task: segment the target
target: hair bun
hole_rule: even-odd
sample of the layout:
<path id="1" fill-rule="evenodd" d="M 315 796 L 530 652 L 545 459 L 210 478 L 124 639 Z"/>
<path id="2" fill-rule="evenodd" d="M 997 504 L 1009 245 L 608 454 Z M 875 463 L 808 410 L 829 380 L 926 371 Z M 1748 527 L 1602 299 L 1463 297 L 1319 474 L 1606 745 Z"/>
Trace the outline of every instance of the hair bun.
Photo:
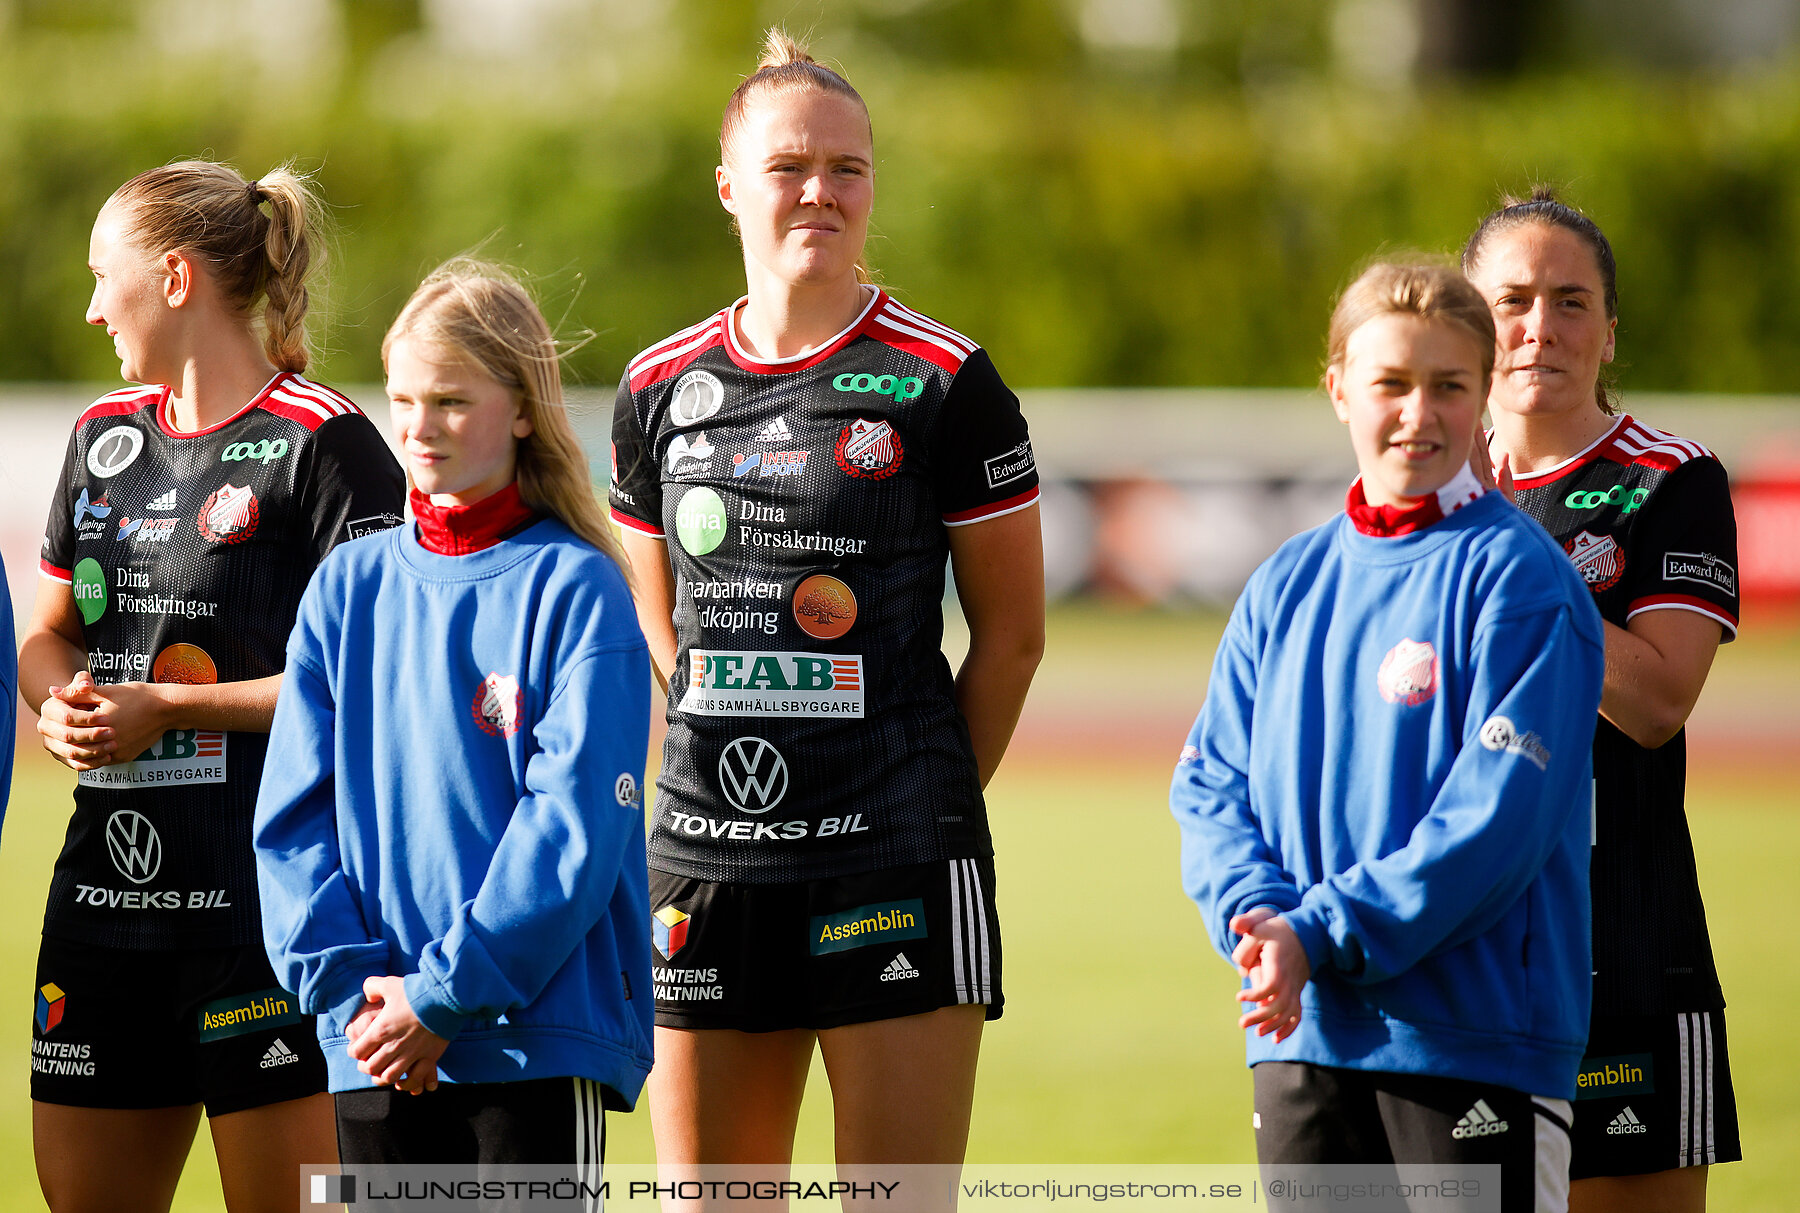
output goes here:
<path id="1" fill-rule="evenodd" d="M 815 63 L 805 44 L 792 37 L 779 26 L 770 28 L 766 35 L 763 50 L 757 65 L 757 71 L 799 63 Z"/>

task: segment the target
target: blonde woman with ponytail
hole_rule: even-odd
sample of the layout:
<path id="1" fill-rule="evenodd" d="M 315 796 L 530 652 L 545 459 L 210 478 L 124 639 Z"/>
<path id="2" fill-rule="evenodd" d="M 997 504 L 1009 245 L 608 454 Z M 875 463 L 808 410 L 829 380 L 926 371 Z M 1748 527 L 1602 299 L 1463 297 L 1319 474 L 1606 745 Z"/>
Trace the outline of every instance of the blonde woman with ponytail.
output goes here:
<path id="1" fill-rule="evenodd" d="M 628 365 L 615 403 L 612 508 L 637 580 L 640 615 L 656 665 L 670 683 L 669 730 L 650 835 L 658 1064 L 649 1084 L 659 1163 L 787 1164 L 812 1052 L 819 1049 L 831 1081 L 839 1165 L 961 1162 L 966 1148 L 982 1027 L 1003 1008 L 994 859 L 982 791 L 1004 755 L 1043 646 L 1043 587 L 1035 463 L 1019 403 L 977 343 L 874 286 L 863 262 L 877 169 L 868 111 L 855 89 L 783 33 L 771 31 L 758 69 L 732 94 L 721 124 L 717 192 L 740 237 L 747 288 L 743 299 L 644 351 Z M 972 640 L 954 676 L 940 646 L 946 561 Z"/>
<path id="2" fill-rule="evenodd" d="M 554 1164 L 593 1189 L 599 1184 L 604 1108 L 631 1109 L 650 1064 L 650 928 L 640 787 L 648 738 L 649 661 L 614 536 L 595 499 L 586 460 L 563 407 L 558 344 L 530 296 L 498 268 L 460 260 L 431 275 L 402 310 L 382 346 L 394 433 L 412 478 L 413 524 L 344 548 L 322 566 L 300 609 L 255 824 L 267 946 L 277 974 L 319 1020 L 345 1163 Z"/>
<path id="3" fill-rule="evenodd" d="M 250 182 L 223 164 L 188 160 L 148 171 L 123 184 L 100 210 L 89 246 L 95 288 L 86 319 L 111 336 L 128 387 L 100 398 L 77 421 L 52 501 L 40 565 L 40 593 L 20 651 L 21 691 L 37 709 L 44 748 L 77 773 L 74 811 L 51 884 L 38 968 L 32 1075 L 34 1141 L 40 1185 L 53 1211 L 167 1209 L 202 1111 L 208 1115 L 227 1204 L 233 1212 L 291 1207 L 299 1165 L 337 1161 L 323 1061 L 293 994 L 278 984 L 263 953 L 250 826 L 294 613 L 313 569 L 340 540 L 399 522 L 405 484 L 378 431 L 347 398 L 306 378 L 309 284 L 322 258 L 321 205 L 310 183 L 284 166 Z"/>

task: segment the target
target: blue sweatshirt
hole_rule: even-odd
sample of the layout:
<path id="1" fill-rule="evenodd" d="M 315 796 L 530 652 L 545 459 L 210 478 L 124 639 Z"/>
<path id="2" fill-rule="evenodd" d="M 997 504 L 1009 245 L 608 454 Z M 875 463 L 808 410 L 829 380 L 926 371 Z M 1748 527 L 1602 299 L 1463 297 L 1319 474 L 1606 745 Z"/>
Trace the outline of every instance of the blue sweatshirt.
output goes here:
<path id="1" fill-rule="evenodd" d="M 1602 625 L 1583 580 L 1544 530 L 1493 492 L 1420 531 L 1386 538 L 1360 534 L 1345 515 L 1291 539 L 1250 578 L 1217 652 L 1206 699 L 1174 775 L 1171 804 L 1181 832 L 1183 877 L 1220 952 L 1229 957 L 1239 938 L 1226 925 L 1234 915 L 1262 905 L 1276 908 L 1294 929 L 1312 966 L 1299 1029 L 1284 1042 L 1247 1033 L 1249 1064 L 1279 1059 L 1362 1070 L 1438 1075 L 1501 1085 L 1548 1097 L 1571 1099 L 1587 1032 L 1591 981 L 1588 888 L 1592 738 L 1605 664 Z"/>
<path id="2" fill-rule="evenodd" d="M 403 974 L 407 998 L 424 1026 L 451 1041 L 438 1066 L 442 1080 L 483 1083 L 582 1075 L 607 1085 L 621 1108 L 633 1106 L 651 1061 L 650 928 L 641 797 L 648 728 L 648 656 L 628 589 L 613 562 L 548 518 L 478 553 L 446 557 L 420 546 L 412 524 L 339 546 L 317 570 L 301 604 L 273 726 L 254 827 L 265 944 L 276 974 L 318 1023 L 333 1092 L 370 1086 L 346 1051 L 345 1026 L 362 1004 L 365 977 Z"/>

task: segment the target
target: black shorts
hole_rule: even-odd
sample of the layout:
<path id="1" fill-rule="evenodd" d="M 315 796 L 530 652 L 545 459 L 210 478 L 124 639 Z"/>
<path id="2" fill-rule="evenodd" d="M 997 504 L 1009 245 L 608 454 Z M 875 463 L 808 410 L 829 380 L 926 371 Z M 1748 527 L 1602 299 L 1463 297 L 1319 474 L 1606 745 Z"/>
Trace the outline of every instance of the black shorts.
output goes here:
<path id="1" fill-rule="evenodd" d="M 708 882 L 650 870 L 656 1023 L 664 1027 L 772 1031 L 798 1028 L 822 1029 L 918 1014 L 953 1005 L 984 1004 L 990 1021 L 1002 1014 L 1001 957 L 993 859 L 989 857 L 930 862 L 835 878 L 771 885 Z"/>
<path id="2" fill-rule="evenodd" d="M 37 1102 L 92 1108 L 135 1109 L 204 1104 L 209 1117 L 323 1093 L 328 1077 L 311 1016 L 299 1014 L 295 995 L 280 989 L 261 946 L 164 951 L 123 950 L 47 936 L 42 939 L 35 980 L 31 1094 Z"/>
<path id="3" fill-rule="evenodd" d="M 583 1177 L 598 1180 L 604 1151 L 604 1086 L 590 1078 L 557 1077 L 513 1082 L 477 1084 L 442 1083 L 434 1090 L 414 1095 L 380 1086 L 335 1094 L 337 1133 L 342 1164 L 502 1164 L 571 1166 L 590 1172 Z"/>
<path id="4" fill-rule="evenodd" d="M 1573 1179 L 1632 1175 L 1740 1160 L 1742 1155 L 1722 1010 L 1639 1016 L 1595 1016 L 1591 1024 L 1587 1054 L 1582 1060 L 1574 1120 Z"/>
<path id="5" fill-rule="evenodd" d="M 1353 1070 L 1295 1062 L 1262 1062 L 1254 1065 L 1254 1128 L 1260 1165 L 1345 1164 L 1400 1164 L 1499 1165 L 1502 1213 L 1531 1213 L 1540 1208 L 1566 1208 L 1570 1146 L 1568 1101 L 1544 1099 L 1510 1088 L 1452 1078 Z M 1270 1209 L 1279 1210 L 1285 1206 L 1271 1196 Z M 1285 1207 L 1317 1209 L 1317 1202 Z"/>

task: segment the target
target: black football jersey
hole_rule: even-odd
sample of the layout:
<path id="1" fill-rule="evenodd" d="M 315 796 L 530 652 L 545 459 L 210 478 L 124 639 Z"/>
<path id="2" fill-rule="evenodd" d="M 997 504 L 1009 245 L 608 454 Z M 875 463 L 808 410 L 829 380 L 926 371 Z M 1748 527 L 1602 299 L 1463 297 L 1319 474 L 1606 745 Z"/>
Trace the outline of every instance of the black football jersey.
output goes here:
<path id="1" fill-rule="evenodd" d="M 1739 612 L 1735 519 L 1725 469 L 1704 447 L 1622 416 L 1597 444 L 1557 468 L 1517 480 L 1517 504 L 1548 528 L 1583 575 L 1605 620 L 1622 628 L 1641 613 L 1662 610 L 1693 611 L 1719 622 L 1727 641 L 1735 637 Z M 1659 748 L 1646 749 L 1601 717 L 1594 742 L 1595 803 L 1592 878 L 1596 1014 L 1611 1015 L 1718 1009 L 1724 1005 L 1710 945 L 1684 806 L 1686 730 Z"/>
<path id="2" fill-rule="evenodd" d="M 88 407 L 74 428 L 47 524 L 40 566 L 42 575 L 71 586 L 81 618 L 90 671 L 97 682 L 217 683 L 250 680 L 281 673 L 298 603 L 314 569 L 336 542 L 396 525 L 402 520 L 405 478 L 374 425 L 346 397 L 292 373 L 281 373 L 233 418 L 201 432 L 177 432 L 168 414 L 168 389 L 155 386 L 118 390 Z M 232 946 L 262 942 L 250 832 L 268 734 L 181 729 L 168 731 L 141 756 L 78 775 L 74 813 L 52 879 L 44 932 L 106 946 L 149 948 Z"/>
<path id="3" fill-rule="evenodd" d="M 668 702 L 669 731 L 649 847 L 654 867 L 703 880 L 769 883 L 842 875 L 897 865 L 992 854 L 972 748 L 940 644 L 948 530 L 1028 507 L 1038 495 L 1035 463 L 1020 407 L 985 353 L 967 338 L 875 291 L 858 320 L 821 349 L 771 363 L 745 353 L 733 332 L 732 307 L 652 347 L 628 364 L 614 409 L 612 510 L 620 524 L 666 540 L 674 576 L 678 659 Z"/>

